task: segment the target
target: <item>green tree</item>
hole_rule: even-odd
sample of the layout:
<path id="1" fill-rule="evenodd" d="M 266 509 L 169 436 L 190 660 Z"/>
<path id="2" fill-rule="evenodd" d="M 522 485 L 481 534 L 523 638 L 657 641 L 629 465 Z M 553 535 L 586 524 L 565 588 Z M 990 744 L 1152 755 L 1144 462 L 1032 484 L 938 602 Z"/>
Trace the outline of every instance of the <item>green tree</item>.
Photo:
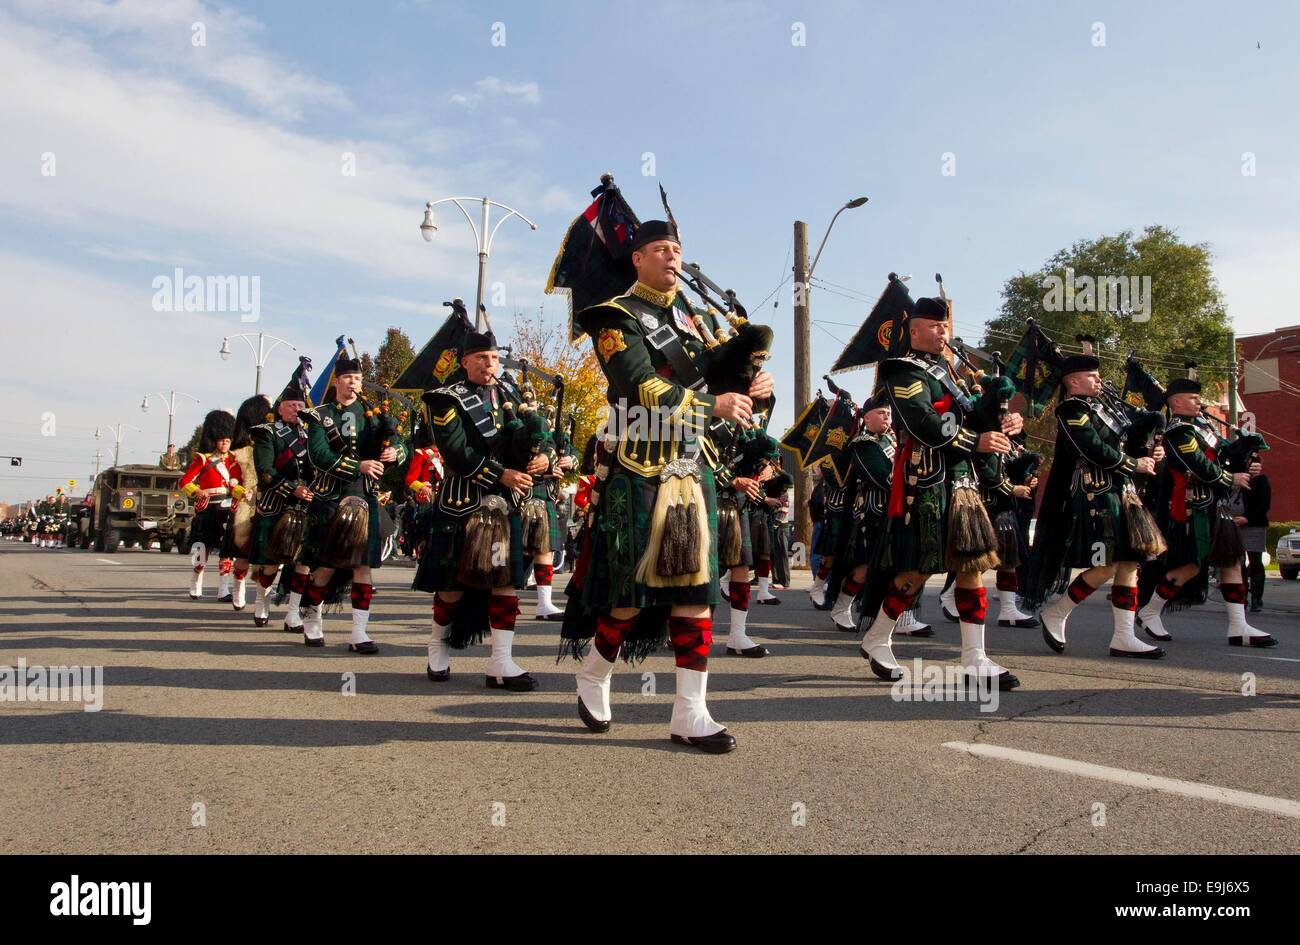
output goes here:
<path id="1" fill-rule="evenodd" d="M 1078 350 L 1077 334 L 1095 336 L 1104 376 L 1122 386 L 1125 358 L 1132 351 L 1162 382 L 1183 374 L 1183 360 L 1197 361 L 1200 377 L 1212 395 L 1223 390 L 1229 358 L 1229 327 L 1222 296 L 1212 270 L 1212 254 L 1207 244 L 1183 244 L 1171 229 L 1150 225 L 1137 237 L 1130 231 L 1079 242 L 1052 255 L 1038 271 L 1016 275 L 1004 283 L 1002 311 L 985 326 L 984 347 L 1009 352 L 1022 334 L 1028 317 L 1033 317 L 1065 350 Z M 1128 296 L 1126 307 L 1117 306 L 1112 289 L 1105 298 L 1083 291 L 1113 278 L 1138 279 L 1138 293 Z M 1149 279 L 1150 290 L 1144 306 L 1139 300 L 1144 279 Z M 1070 280 L 1076 291 L 1054 292 L 1054 288 Z"/>
<path id="2" fill-rule="evenodd" d="M 374 360 L 374 381 L 381 385 L 390 385 L 414 359 L 416 353 L 407 335 L 401 328 L 389 327 Z"/>

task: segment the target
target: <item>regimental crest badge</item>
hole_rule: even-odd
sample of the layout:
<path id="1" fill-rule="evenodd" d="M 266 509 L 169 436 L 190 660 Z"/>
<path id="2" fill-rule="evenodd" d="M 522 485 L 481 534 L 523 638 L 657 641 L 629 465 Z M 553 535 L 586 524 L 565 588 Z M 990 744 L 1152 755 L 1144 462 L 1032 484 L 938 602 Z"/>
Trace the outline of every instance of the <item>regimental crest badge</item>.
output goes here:
<path id="1" fill-rule="evenodd" d="M 626 349 L 627 346 L 621 329 L 605 328 L 599 334 L 597 342 L 597 349 L 603 360 L 607 362 L 616 354 Z"/>
<path id="2" fill-rule="evenodd" d="M 447 379 L 457 368 L 459 364 L 456 348 L 448 348 L 442 352 L 432 370 L 432 374 L 442 385 Z"/>
<path id="3" fill-rule="evenodd" d="M 830 447 L 836 449 L 841 449 L 847 441 L 847 431 L 842 428 L 836 428 L 828 431 L 826 438 L 826 444 Z"/>
<path id="4" fill-rule="evenodd" d="M 654 315 L 647 313 L 641 313 L 639 317 L 644 327 L 649 331 L 655 331 L 659 326 L 659 321 Z"/>

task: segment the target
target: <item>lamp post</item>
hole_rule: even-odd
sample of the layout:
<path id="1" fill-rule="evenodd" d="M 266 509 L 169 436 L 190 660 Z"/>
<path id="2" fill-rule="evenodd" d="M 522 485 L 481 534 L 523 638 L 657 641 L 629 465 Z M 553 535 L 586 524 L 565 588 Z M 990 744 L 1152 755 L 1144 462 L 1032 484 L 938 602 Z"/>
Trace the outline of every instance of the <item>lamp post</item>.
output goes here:
<path id="1" fill-rule="evenodd" d="M 266 358 L 274 348 L 280 344 L 285 344 L 292 350 L 297 351 L 295 346 L 283 339 L 261 332 L 256 333 L 245 333 L 224 337 L 219 353 L 223 360 L 229 360 L 231 353 L 229 342 L 230 338 L 238 338 L 243 340 L 254 354 L 256 365 L 256 372 L 255 395 L 261 393 L 262 373 Z M 270 339 L 272 343 L 269 348 L 265 346 L 266 339 Z M 257 338 L 257 345 L 253 344 L 252 338 Z"/>
<path id="2" fill-rule="evenodd" d="M 108 426 L 107 429 L 113 433 L 115 443 L 114 452 L 114 466 L 120 466 L 120 455 L 123 439 L 123 430 L 129 429 L 138 432 L 142 432 L 139 428 L 120 422 L 118 424 Z M 96 439 L 103 439 L 103 430 L 97 427 L 94 435 Z"/>
<path id="3" fill-rule="evenodd" d="M 177 396 L 187 397 L 197 404 L 201 402 L 196 396 L 173 390 L 168 394 L 157 394 L 168 406 L 168 425 L 166 445 L 173 445 L 173 425 L 175 413 L 175 400 Z M 149 399 L 147 394 L 142 400 L 141 405 L 142 412 L 147 412 L 149 408 Z"/>
<path id="4" fill-rule="evenodd" d="M 807 223 L 796 221 L 794 227 L 794 268 L 795 290 L 794 321 L 795 416 L 799 416 L 811 401 L 810 320 L 808 298 L 811 288 L 810 280 L 838 216 L 845 210 L 858 208 L 868 202 L 868 197 L 858 197 L 847 202 L 836 211 L 825 233 L 811 264 L 807 260 Z M 811 559 L 812 524 L 808 508 L 809 488 L 807 471 L 799 470 L 795 476 L 795 539 L 803 543 Z"/>
<path id="5" fill-rule="evenodd" d="M 459 209 L 469 223 L 474 233 L 478 257 L 478 276 L 475 315 L 475 328 L 481 331 L 484 323 L 483 304 L 487 262 L 496 233 L 502 224 L 512 216 L 517 216 L 535 230 L 538 226 L 517 210 L 484 196 L 480 198 L 462 197 L 448 197 L 426 203 L 426 208 L 420 229 L 425 242 L 431 242 L 437 229 L 433 217 L 433 206 L 450 201 Z M 481 209 L 480 223 L 476 225 L 470 214 L 460 201 L 479 202 Z M 490 208 L 494 206 L 508 212 L 490 229 Z"/>

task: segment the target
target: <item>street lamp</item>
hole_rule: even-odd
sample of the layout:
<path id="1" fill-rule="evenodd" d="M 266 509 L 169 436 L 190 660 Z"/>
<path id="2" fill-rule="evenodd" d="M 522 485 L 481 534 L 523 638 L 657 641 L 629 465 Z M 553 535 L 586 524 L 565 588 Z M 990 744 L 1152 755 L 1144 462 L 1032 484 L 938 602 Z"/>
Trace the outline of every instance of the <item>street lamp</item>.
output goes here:
<path id="1" fill-rule="evenodd" d="M 537 225 L 517 210 L 484 196 L 480 198 L 460 197 L 448 197 L 427 203 L 420 229 L 425 242 L 431 242 L 437 229 L 434 221 L 433 206 L 450 201 L 459 209 L 469 223 L 474 233 L 479 262 L 475 319 L 476 331 L 483 328 L 483 302 L 487 260 L 497 231 L 504 222 L 513 216 L 517 216 L 534 230 L 538 229 Z M 461 201 L 478 202 L 481 207 L 481 222 L 477 226 Z M 507 212 L 489 231 L 491 206 L 497 207 Z"/>
<path id="2" fill-rule="evenodd" d="M 811 279 L 831 231 L 840 213 L 847 209 L 855 209 L 867 203 L 869 198 L 864 196 L 850 200 L 836 211 L 824 235 L 820 245 L 807 274 L 808 278 Z M 806 290 L 812 287 L 808 286 Z"/>
<path id="3" fill-rule="evenodd" d="M 108 430 L 113 433 L 115 443 L 114 454 L 114 466 L 120 466 L 120 455 L 123 439 L 123 430 L 129 429 L 138 432 L 142 432 L 139 428 L 120 422 L 117 425 L 108 425 Z M 94 435 L 96 439 L 103 439 L 103 430 L 97 426 Z"/>
<path id="4" fill-rule="evenodd" d="M 261 393 L 262 373 L 266 358 L 277 345 L 284 344 L 296 352 L 297 348 L 285 340 L 262 332 L 255 333 L 246 333 L 223 337 L 222 346 L 218 352 L 223 360 L 229 360 L 231 353 L 229 342 L 231 337 L 244 340 L 254 354 L 256 366 L 256 374 L 255 395 Z M 265 342 L 268 338 L 273 342 L 269 347 L 265 347 Z M 256 347 L 252 341 L 253 337 L 257 339 Z"/>
<path id="5" fill-rule="evenodd" d="M 168 394 L 156 394 L 166 402 L 168 409 L 168 427 L 166 445 L 173 445 L 173 424 L 175 413 L 175 399 L 177 395 L 189 398 L 197 404 L 201 402 L 196 396 L 173 390 Z M 149 408 L 148 394 L 143 399 L 141 405 L 142 412 L 147 412 Z"/>

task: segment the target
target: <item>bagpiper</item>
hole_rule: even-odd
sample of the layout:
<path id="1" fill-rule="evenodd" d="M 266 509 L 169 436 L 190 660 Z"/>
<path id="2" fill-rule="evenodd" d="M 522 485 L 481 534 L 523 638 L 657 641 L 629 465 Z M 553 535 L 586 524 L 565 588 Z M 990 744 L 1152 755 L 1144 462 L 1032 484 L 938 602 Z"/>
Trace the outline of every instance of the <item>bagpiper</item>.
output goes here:
<path id="1" fill-rule="evenodd" d="M 1043 640 L 1058 654 L 1066 648 L 1066 625 L 1072 610 L 1113 577 L 1111 596 L 1113 631 L 1109 646 L 1110 656 L 1159 660 L 1166 651 L 1143 642 L 1134 635 L 1138 567 L 1157 550 L 1150 543 L 1156 531 L 1133 486 L 1133 477 L 1152 475 L 1160 455 L 1136 457 L 1126 451 L 1132 436 L 1132 421 L 1104 399 L 1099 359 L 1085 347 L 1085 352 L 1066 357 L 1061 367 L 1060 399 L 1055 410 L 1057 425 L 1056 447 L 1040 511 L 1029 563 L 1024 599 L 1030 610 L 1040 610 Z M 1043 608 L 1042 604 L 1053 592 L 1061 595 Z"/>
<path id="2" fill-rule="evenodd" d="M 1165 432 L 1165 462 L 1156 485 L 1156 516 L 1169 547 L 1162 558 L 1143 569 L 1142 604 L 1136 619 L 1147 634 L 1158 640 L 1172 639 L 1161 621 L 1165 611 L 1204 602 L 1208 591 L 1208 567 L 1217 568 L 1227 619 L 1228 644 L 1236 646 L 1272 647 L 1279 641 L 1246 623 L 1246 595 L 1242 575 L 1243 550 L 1236 527 L 1219 504 L 1232 488 L 1249 489 L 1250 469 L 1230 470 L 1224 456 L 1233 447 L 1221 437 L 1202 414 L 1201 383 L 1193 377 L 1173 379 L 1166 388 L 1166 401 L 1171 417 Z"/>
<path id="3" fill-rule="evenodd" d="M 220 558 L 220 551 L 225 542 L 233 505 L 244 493 L 239 465 L 230 451 L 235 425 L 235 417 L 225 410 L 213 410 L 206 415 L 202 425 L 198 447 L 178 484 L 182 491 L 192 500 L 195 510 L 190 532 L 193 575 L 189 592 L 191 599 L 202 598 L 203 579 L 208 559 L 214 553 L 218 553 L 223 581 L 218 596 L 220 600 L 231 560 Z"/>
<path id="4" fill-rule="evenodd" d="M 313 572 L 305 596 L 307 611 L 303 624 L 304 643 L 311 647 L 324 646 L 323 604 L 336 572 L 350 572 L 351 631 L 348 651 L 368 655 L 378 653 L 378 646 L 366 633 L 374 594 L 372 571 L 382 563 L 377 485 L 387 463 L 403 463 L 407 449 L 383 404 L 373 405 L 362 397 L 363 381 L 360 360 L 341 351 L 335 362 L 330 395 L 324 404 L 300 412 L 307 428 L 309 460 L 314 474 L 303 559 Z"/>
<path id="5" fill-rule="evenodd" d="M 709 348 L 685 301 L 676 298 L 682 261 L 678 229 L 668 221 L 647 221 L 638 228 L 629 246 L 637 280 L 627 293 L 583 310 L 576 318 L 591 340 L 608 383 L 612 433 L 584 573 L 576 600 L 571 598 L 563 633 L 567 650 L 583 659 L 576 675 L 579 717 L 590 730 L 603 733 L 611 727 L 610 681 L 620 650 L 628 662 L 640 660 L 671 640 L 676 662 L 676 694 L 669 728 L 671 741 L 716 754 L 735 749 L 735 738 L 710 716 L 706 703 L 709 651 L 712 638 L 711 608 L 719 602 L 715 470 L 718 451 L 706 433 L 714 418 L 748 424 L 755 398 L 771 396 L 772 378 L 757 371 L 747 393 L 708 394 L 704 377 Z M 583 656 L 587 638 L 594 634 L 594 646 Z"/>
<path id="6" fill-rule="evenodd" d="M 311 360 L 300 356 L 299 364 L 275 404 L 275 420 L 252 427 L 253 456 L 258 482 L 255 516 L 252 523 L 249 560 L 256 569 L 257 588 L 253 616 L 254 625 L 261 627 L 269 623 L 269 592 L 281 567 L 290 568 L 288 604 L 282 629 L 288 633 L 302 633 L 301 602 L 309 581 L 309 568 L 301 559 L 306 530 L 307 509 L 313 497 L 310 486 L 313 476 L 309 458 L 307 432 L 300 416 L 310 399 L 307 373 Z"/>
<path id="7" fill-rule="evenodd" d="M 498 380 L 500 357 L 494 334 L 470 331 L 461 360 L 467 379 L 423 394 L 426 416 L 444 465 L 445 477 L 437 493 L 431 531 L 413 583 L 414 589 L 434 594 L 431 636 L 428 644 L 426 675 L 436 683 L 450 679 L 450 649 L 464 649 L 491 631 L 491 652 L 485 679 L 486 687 L 524 693 L 537 689 L 537 680 L 513 660 L 513 644 L 519 605 L 518 591 L 524 584 L 520 515 L 510 507 L 533 489 L 535 480 L 551 468 L 551 456 L 544 453 L 532 457 L 523 468 L 508 468 L 498 457 L 504 455 L 507 394 Z"/>
<path id="8" fill-rule="evenodd" d="M 1009 436 L 1019 432 L 1023 422 L 1018 414 L 990 417 L 989 403 L 996 407 L 1004 391 L 989 388 L 976 400 L 942 356 L 948 340 L 950 310 L 946 299 L 920 298 L 904 324 L 911 353 L 885 359 L 880 366 L 880 384 L 888 394 L 898 435 L 887 515 L 889 529 L 874 568 L 872 601 L 862 610 L 875 615 L 863 639 L 861 651 L 878 677 L 895 681 L 903 675 L 890 646 L 895 626 L 931 574 L 956 570 L 956 600 L 961 632 L 960 670 L 978 685 L 996 683 L 1002 691 L 1018 687 L 1019 679 L 988 657 L 985 651 L 986 594 L 981 575 L 997 559 L 990 525 L 971 470 L 972 457 L 981 453 L 1007 453 L 1010 448 Z"/>

